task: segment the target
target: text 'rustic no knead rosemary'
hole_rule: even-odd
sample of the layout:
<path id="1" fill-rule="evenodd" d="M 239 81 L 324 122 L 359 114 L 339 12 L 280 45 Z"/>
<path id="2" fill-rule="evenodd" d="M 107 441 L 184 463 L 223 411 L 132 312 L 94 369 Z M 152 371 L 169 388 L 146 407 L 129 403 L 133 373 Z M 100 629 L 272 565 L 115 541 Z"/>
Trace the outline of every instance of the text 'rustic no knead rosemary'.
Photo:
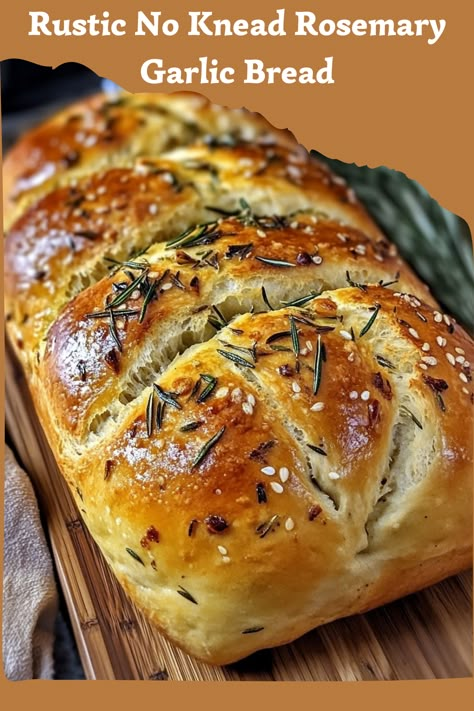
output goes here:
<path id="1" fill-rule="evenodd" d="M 261 41 L 264 37 L 279 38 L 289 36 L 313 38 L 324 49 L 324 39 L 335 37 L 341 40 L 345 38 L 401 38 L 407 41 L 421 41 L 432 48 L 441 39 L 446 29 L 446 19 L 414 19 L 377 17 L 370 19 L 320 17 L 310 9 L 292 10 L 278 9 L 271 18 L 247 18 L 229 19 L 208 11 L 189 11 L 185 24 L 160 10 L 145 12 L 139 9 L 132 21 L 119 17 L 113 17 L 109 11 L 82 17 L 63 19 L 55 18 L 43 11 L 31 11 L 28 35 L 34 37 L 71 36 L 103 37 L 133 35 L 139 37 L 203 37 L 203 51 L 208 51 L 210 37 L 251 37 Z M 311 66 L 269 66 L 259 57 L 244 58 L 240 65 L 224 66 L 217 56 L 198 56 L 191 66 L 173 66 L 160 57 L 149 58 L 139 66 L 142 81 L 154 85 L 193 85 L 247 83 L 326 85 L 334 84 L 334 56 L 324 56 Z"/>

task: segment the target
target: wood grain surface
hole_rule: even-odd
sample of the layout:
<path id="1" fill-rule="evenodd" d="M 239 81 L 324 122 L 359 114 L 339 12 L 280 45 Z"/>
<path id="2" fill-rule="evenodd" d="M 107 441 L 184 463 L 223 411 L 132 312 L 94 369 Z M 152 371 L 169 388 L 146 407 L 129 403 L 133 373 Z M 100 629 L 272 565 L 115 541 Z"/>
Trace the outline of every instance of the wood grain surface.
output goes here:
<path id="1" fill-rule="evenodd" d="M 90 679 L 211 680 L 276 680 L 280 681 L 414 679 L 465 677 L 472 675 L 472 576 L 469 572 L 366 614 L 345 619 L 320 627 L 290 645 L 258 653 L 238 663 L 224 667 L 213 667 L 194 660 L 162 637 L 129 600 L 118 584 L 82 521 L 65 483 L 60 475 L 35 413 L 23 373 L 7 344 L 6 359 L 6 427 L 19 459 L 33 480 L 47 527 L 60 581 L 67 603 L 86 676 Z"/>

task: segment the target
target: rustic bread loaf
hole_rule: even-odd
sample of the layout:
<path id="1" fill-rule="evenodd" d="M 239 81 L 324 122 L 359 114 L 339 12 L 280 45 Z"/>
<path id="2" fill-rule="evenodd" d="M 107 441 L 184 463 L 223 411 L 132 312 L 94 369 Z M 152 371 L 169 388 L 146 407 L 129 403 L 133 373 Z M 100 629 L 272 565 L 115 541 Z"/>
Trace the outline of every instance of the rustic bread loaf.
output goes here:
<path id="1" fill-rule="evenodd" d="M 441 314 L 426 289 L 402 261 L 341 180 L 258 117 L 215 108 L 195 97 L 122 97 L 112 110 L 102 96 L 64 113 L 20 143 L 5 166 L 9 194 L 21 194 L 10 214 L 5 246 L 7 323 L 10 337 L 27 372 L 38 412 L 60 467 L 95 540 L 128 593 L 167 636 L 198 658 L 222 665 L 261 648 L 288 642 L 316 625 L 365 610 L 432 583 L 469 566 L 472 554 L 472 441 L 468 427 L 473 401 L 471 378 L 472 341 L 450 317 Z M 125 123 L 117 144 L 103 140 L 104 127 L 98 123 L 96 145 L 70 166 L 49 157 L 45 136 L 76 148 L 68 129 L 72 115 L 79 124 L 118 111 L 110 130 Z M 37 157 L 26 169 L 42 176 L 50 159 L 56 168 L 46 181 L 25 185 L 24 157 L 33 141 Z"/>

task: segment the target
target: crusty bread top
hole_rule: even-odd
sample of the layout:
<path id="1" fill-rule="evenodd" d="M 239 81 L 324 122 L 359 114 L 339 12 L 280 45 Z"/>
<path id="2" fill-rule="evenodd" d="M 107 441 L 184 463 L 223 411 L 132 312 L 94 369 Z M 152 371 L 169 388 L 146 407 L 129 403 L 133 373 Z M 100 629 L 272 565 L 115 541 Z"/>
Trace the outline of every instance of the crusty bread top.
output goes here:
<path id="1" fill-rule="evenodd" d="M 362 261 L 368 244 L 375 271 L 383 281 L 401 271 L 401 288 L 430 300 L 428 291 L 396 257 L 396 247 L 390 245 L 362 208 L 344 182 L 333 176 L 327 168 L 304 152 L 294 151 L 278 146 L 266 147 L 240 144 L 232 147 L 194 146 L 177 149 L 163 158 L 139 158 L 130 167 L 114 168 L 85 176 L 50 192 L 33 203 L 11 226 L 5 244 L 5 302 L 7 318 L 17 351 L 27 363 L 36 358 L 36 352 L 49 327 L 65 304 L 80 291 L 107 274 L 108 263 L 105 257 L 123 260 L 153 244 L 173 237 L 193 225 L 215 219 L 219 213 L 215 210 L 239 212 L 243 199 L 250 204 L 253 213 L 259 216 L 278 215 L 286 217 L 279 228 L 295 221 L 290 217 L 303 210 L 308 211 L 322 223 L 329 220 L 334 222 L 333 236 L 338 235 L 340 251 L 330 249 L 325 256 L 335 267 L 342 266 L 342 278 L 347 270 L 339 259 L 350 258 L 347 266 Z M 316 231 L 313 241 L 314 250 L 320 241 L 325 252 L 324 234 Z M 345 227 L 362 231 L 350 238 L 344 235 Z M 325 287 L 342 286 L 341 279 L 333 283 L 325 279 Z M 279 245 L 286 232 L 281 230 L 275 244 Z"/>
<path id="2" fill-rule="evenodd" d="M 351 283 L 398 285 L 408 291 L 418 283 L 386 242 L 372 242 L 360 231 L 346 228 L 342 233 L 340 223 L 318 220 L 312 215 L 301 213 L 292 217 L 256 217 L 245 207 L 237 217 L 218 220 L 184 233 L 166 246 L 156 245 L 135 260 L 124 263 L 110 276 L 84 291 L 68 304 L 49 332 L 44 356 L 43 375 L 53 407 L 61 414 L 60 428 L 66 427 L 81 441 L 105 423 L 113 427 L 113 417 L 142 384 L 140 373 L 144 370 L 153 376 L 153 368 L 162 373 L 177 352 L 191 343 L 204 340 L 210 336 L 222 316 L 226 319 L 253 309 L 267 309 L 270 298 L 272 308 L 280 308 L 283 302 L 315 295 L 324 289 L 343 287 Z M 112 317 L 106 305 L 112 303 Z M 126 288 L 129 298 L 121 298 Z"/>
<path id="3" fill-rule="evenodd" d="M 375 286 L 329 291 L 303 305 L 238 316 L 209 340 L 187 348 L 180 357 L 171 323 L 166 320 L 167 343 L 149 333 L 152 350 L 140 347 L 149 370 L 138 371 L 135 392 L 123 400 L 113 387 L 121 373 L 109 377 L 103 406 L 111 409 L 92 437 L 71 436 L 90 387 L 96 388 L 96 372 L 77 372 L 75 393 L 62 400 L 56 386 L 64 364 L 51 356 L 81 348 L 83 321 L 51 336 L 50 352 L 45 359 L 43 402 L 51 433 L 82 512 L 120 578 L 170 637 L 198 656 L 220 663 L 267 645 L 284 642 L 316 621 L 352 610 L 360 595 L 359 589 L 349 604 L 337 581 L 358 586 L 393 560 L 410 562 L 423 551 L 423 561 L 455 550 L 466 558 L 470 547 L 470 507 L 462 504 L 471 487 L 472 440 L 458 423 L 469 420 L 472 406 L 471 360 L 474 356 L 472 342 L 454 322 L 412 296 Z M 156 356 L 161 364 L 171 343 L 170 364 L 159 377 L 150 361 Z M 177 305 L 175 332 L 186 328 Z M 97 341 L 103 340 L 106 324 L 94 327 Z M 121 329 L 125 352 L 133 347 Z M 266 280 L 275 303 L 275 281 Z M 164 292 L 155 305 L 171 297 Z"/>
<path id="4" fill-rule="evenodd" d="M 72 104 L 23 136 L 8 154 L 4 162 L 3 179 L 5 224 L 9 227 L 15 215 L 21 214 L 27 205 L 55 186 L 67 183 L 75 176 L 84 175 L 105 167 L 126 164 L 139 155 L 156 155 L 177 146 L 188 144 L 200 138 L 215 144 L 229 145 L 235 142 L 276 143 L 294 148 L 296 143 L 289 132 L 275 129 L 259 115 L 236 109 L 232 110 L 213 104 L 203 97 L 192 93 L 166 94 L 122 94 L 115 96 L 99 94 Z"/>

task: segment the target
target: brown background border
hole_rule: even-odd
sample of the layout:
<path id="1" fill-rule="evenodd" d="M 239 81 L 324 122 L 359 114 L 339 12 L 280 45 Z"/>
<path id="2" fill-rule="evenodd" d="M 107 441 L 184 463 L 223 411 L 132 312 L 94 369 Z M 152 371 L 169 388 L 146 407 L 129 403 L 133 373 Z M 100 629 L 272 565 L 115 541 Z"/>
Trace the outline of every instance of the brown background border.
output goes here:
<path id="1" fill-rule="evenodd" d="M 474 209 L 472 169 L 473 148 L 472 82 L 471 76 L 474 15 L 474 6 L 461 0 L 399 0 L 395 2 L 371 0 L 300 0 L 271 0 L 227 2 L 216 0 L 155 0 L 123 0 L 67 2 L 55 0 L 6 0 L 0 15 L 0 59 L 20 58 L 55 67 L 66 61 L 78 61 L 132 91 L 172 91 L 173 87 L 154 87 L 141 81 L 140 64 L 149 57 L 162 57 L 167 65 L 191 66 L 199 56 L 219 57 L 221 65 L 241 66 L 243 58 L 259 57 L 269 65 L 320 66 L 326 56 L 334 56 L 334 85 L 214 85 L 183 87 L 200 91 L 216 102 L 260 111 L 276 126 L 290 128 L 303 145 L 344 161 L 371 166 L 384 165 L 400 170 L 419 182 L 444 206 L 474 224 Z M 350 707 L 396 709 L 407 702 L 412 708 L 427 703 L 431 709 L 468 706 L 474 690 L 473 679 L 408 682 L 296 683 L 251 683 L 199 684 L 171 682 L 152 688 L 153 682 L 97 682 L 93 685 L 79 682 L 8 682 L 2 677 L 0 687 L 3 702 L 17 708 L 83 708 L 85 703 L 123 708 L 152 703 L 154 707 L 169 703 L 176 709 L 201 707 L 233 709 L 245 702 L 256 708 L 289 708 L 301 703 L 320 709 Z M 439 42 L 431 47 L 421 38 L 260 38 L 188 38 L 184 32 L 173 38 L 135 37 L 132 29 L 137 10 L 158 10 L 183 22 L 188 10 L 214 10 L 217 17 L 274 17 L 276 8 L 286 7 L 289 19 L 293 10 L 311 10 L 321 18 L 445 18 L 447 27 Z M 118 38 L 28 38 L 29 10 L 47 11 L 54 17 L 84 17 L 107 10 L 114 16 L 129 19 L 129 35 Z"/>

